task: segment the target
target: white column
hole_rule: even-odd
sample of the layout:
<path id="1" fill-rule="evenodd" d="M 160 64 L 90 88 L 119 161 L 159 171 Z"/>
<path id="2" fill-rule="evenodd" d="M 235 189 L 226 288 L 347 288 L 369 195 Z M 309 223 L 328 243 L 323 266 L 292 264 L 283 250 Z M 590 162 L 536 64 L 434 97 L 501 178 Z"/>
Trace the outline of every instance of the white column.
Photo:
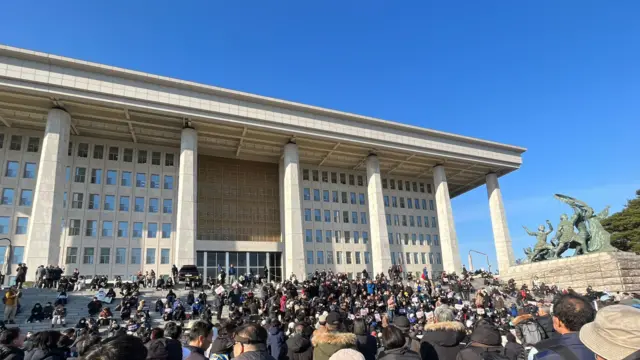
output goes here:
<path id="1" fill-rule="evenodd" d="M 60 109 L 51 109 L 48 114 L 33 199 L 33 205 L 29 221 L 26 254 L 25 262 L 32 268 L 42 265 L 59 264 L 61 232 L 61 225 L 63 210 L 63 199 L 68 143 L 69 143 L 71 118 L 68 113 Z M 29 280 L 33 280 L 35 273 L 30 270 L 27 274 Z"/>
<path id="2" fill-rule="evenodd" d="M 383 273 L 387 273 L 392 264 L 388 236 L 381 178 L 379 160 L 376 155 L 370 155 L 367 159 L 366 165 L 368 182 L 367 187 L 371 238 L 370 236 L 371 246 L 371 256 L 373 267 L 373 275 Z"/>
<path id="3" fill-rule="evenodd" d="M 459 250 L 449 191 L 444 167 L 441 164 L 434 167 L 433 172 L 435 191 L 436 208 L 438 217 L 438 225 L 441 243 L 443 267 L 446 272 L 455 272 L 460 273 L 462 270 L 462 265 Z"/>
<path id="4" fill-rule="evenodd" d="M 178 182 L 177 215 L 175 252 L 177 252 L 177 267 L 179 268 L 184 265 L 191 265 L 195 264 L 195 242 L 197 227 L 197 176 L 198 136 L 196 130 L 191 128 L 186 128 L 182 130 L 181 139 L 181 146 Z"/>
<path id="5" fill-rule="evenodd" d="M 300 197 L 301 191 L 299 179 L 299 158 L 297 144 L 290 143 L 284 146 L 283 173 L 282 181 L 283 180 L 282 193 L 284 205 L 284 231 L 285 253 L 285 267 L 283 275 L 287 279 L 291 273 L 295 273 L 298 279 L 304 279 L 306 276 L 304 252 L 301 201 Z"/>
<path id="6" fill-rule="evenodd" d="M 515 257 L 509 232 L 500 188 L 496 173 L 490 173 L 486 175 L 486 182 L 492 226 L 494 236 L 494 240 L 497 256 L 498 268 L 501 274 L 506 273 L 509 267 L 515 264 Z"/>

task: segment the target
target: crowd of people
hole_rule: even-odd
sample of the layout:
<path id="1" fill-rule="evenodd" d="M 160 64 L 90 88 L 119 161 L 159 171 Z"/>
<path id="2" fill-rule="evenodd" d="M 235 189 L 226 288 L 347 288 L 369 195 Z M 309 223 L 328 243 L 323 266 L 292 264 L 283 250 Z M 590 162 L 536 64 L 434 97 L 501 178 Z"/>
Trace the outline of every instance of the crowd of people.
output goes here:
<path id="1" fill-rule="evenodd" d="M 0 323 L 0 359 L 56 360 L 70 358 L 93 359 L 150 359 L 329 360 L 343 359 L 378 360 L 412 359 L 433 360 L 461 360 L 586 359 L 627 360 L 640 359 L 640 298 L 637 294 L 596 292 L 590 289 L 583 296 L 570 289 L 560 289 L 535 282 L 531 291 L 525 283 L 519 286 L 512 280 L 503 282 L 489 272 L 482 271 L 442 274 L 438 279 L 430 279 L 426 268 L 420 276 L 410 276 L 394 266 L 387 274 L 371 275 L 365 270 L 354 279 L 328 271 L 318 271 L 300 280 L 294 275 L 282 282 L 268 282 L 265 276 L 241 277 L 230 267 L 228 280 L 223 276 L 209 281 L 189 279 L 185 285 L 189 290 L 184 299 L 177 295 L 177 273 L 168 279 L 156 279 L 155 274 L 141 274 L 132 282 L 115 279 L 112 287 L 105 277 L 93 277 L 90 287 L 109 288 L 102 299 L 94 298 L 87 304 L 87 316 L 80 319 L 72 328 L 27 334 L 12 326 L 22 290 L 17 286 L 8 289 L 4 295 L 6 325 Z M 51 321 L 52 325 L 66 327 L 67 285 L 59 278 L 51 283 L 44 267 L 45 277 L 35 285 L 59 290 L 56 298 L 44 306 L 34 303 L 28 322 Z M 162 298 L 146 297 L 145 287 L 162 290 Z M 75 271 L 69 284 L 85 283 Z M 152 327 L 153 318 L 163 321 L 165 326 Z"/>

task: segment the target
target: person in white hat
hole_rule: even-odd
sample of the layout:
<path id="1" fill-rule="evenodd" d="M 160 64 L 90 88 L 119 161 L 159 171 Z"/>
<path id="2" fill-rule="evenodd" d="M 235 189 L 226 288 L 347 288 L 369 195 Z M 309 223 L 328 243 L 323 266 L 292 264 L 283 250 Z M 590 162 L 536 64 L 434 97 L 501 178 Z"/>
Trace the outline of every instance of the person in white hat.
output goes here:
<path id="1" fill-rule="evenodd" d="M 585 325 L 580 330 L 579 337 L 584 345 L 596 354 L 596 360 L 630 360 L 640 359 L 640 309 L 625 305 L 613 305 L 602 308 L 596 315 L 595 321 Z"/>

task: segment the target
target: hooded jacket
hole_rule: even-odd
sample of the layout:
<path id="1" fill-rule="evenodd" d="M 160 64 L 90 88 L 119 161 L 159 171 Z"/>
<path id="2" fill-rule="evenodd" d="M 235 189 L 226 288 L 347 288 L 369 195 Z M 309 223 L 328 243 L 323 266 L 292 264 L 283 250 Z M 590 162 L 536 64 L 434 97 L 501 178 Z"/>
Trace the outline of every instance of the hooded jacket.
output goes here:
<path id="1" fill-rule="evenodd" d="M 313 356 L 313 360 L 328 360 L 333 354 L 339 350 L 347 348 L 356 349 L 356 335 L 351 333 L 333 332 L 316 332 L 316 335 L 312 339 L 312 343 L 314 347 Z"/>
<path id="2" fill-rule="evenodd" d="M 2 344 L 0 344 L 0 359 L 3 360 L 23 360 L 25 356 L 25 352 L 21 349 L 17 347 L 13 346 L 9 346 Z"/>
<path id="3" fill-rule="evenodd" d="M 455 360 L 461 349 L 460 342 L 465 338 L 465 327 L 462 323 L 455 321 L 444 322 L 429 324 L 425 327 L 425 331 L 421 340 L 420 349 L 420 354 L 423 359 Z"/>
<path id="4" fill-rule="evenodd" d="M 147 350 L 148 348 L 147 360 L 182 360 L 182 346 L 180 342 L 176 340 L 167 338 L 161 338 L 150 341 L 146 344 Z"/>
<path id="5" fill-rule="evenodd" d="M 268 351 L 271 356 L 278 360 L 284 360 L 287 353 L 286 344 L 286 338 L 281 328 L 277 327 L 272 327 L 268 329 L 267 348 Z"/>
<path id="6" fill-rule="evenodd" d="M 301 335 L 295 335 L 286 340 L 287 352 L 287 360 L 313 360 L 313 348 L 310 341 Z"/>

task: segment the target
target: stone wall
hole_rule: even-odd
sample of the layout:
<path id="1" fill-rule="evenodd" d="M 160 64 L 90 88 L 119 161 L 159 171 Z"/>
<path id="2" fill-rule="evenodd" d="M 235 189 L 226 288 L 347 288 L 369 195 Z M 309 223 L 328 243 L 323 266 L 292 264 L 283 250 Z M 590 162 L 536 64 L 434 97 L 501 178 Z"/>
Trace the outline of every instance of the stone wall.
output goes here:
<path id="1" fill-rule="evenodd" d="M 632 292 L 640 292 L 640 256 L 632 253 L 620 252 L 610 252 L 606 253 L 597 253 L 514 266 L 510 267 L 506 273 L 500 275 L 504 282 L 511 278 L 515 279 L 517 283 L 526 283 L 531 285 L 533 278 L 537 276 L 539 281 L 549 285 L 556 284 L 560 289 L 570 287 L 579 292 L 584 291 L 590 285 L 596 290 L 602 290 Z"/>

